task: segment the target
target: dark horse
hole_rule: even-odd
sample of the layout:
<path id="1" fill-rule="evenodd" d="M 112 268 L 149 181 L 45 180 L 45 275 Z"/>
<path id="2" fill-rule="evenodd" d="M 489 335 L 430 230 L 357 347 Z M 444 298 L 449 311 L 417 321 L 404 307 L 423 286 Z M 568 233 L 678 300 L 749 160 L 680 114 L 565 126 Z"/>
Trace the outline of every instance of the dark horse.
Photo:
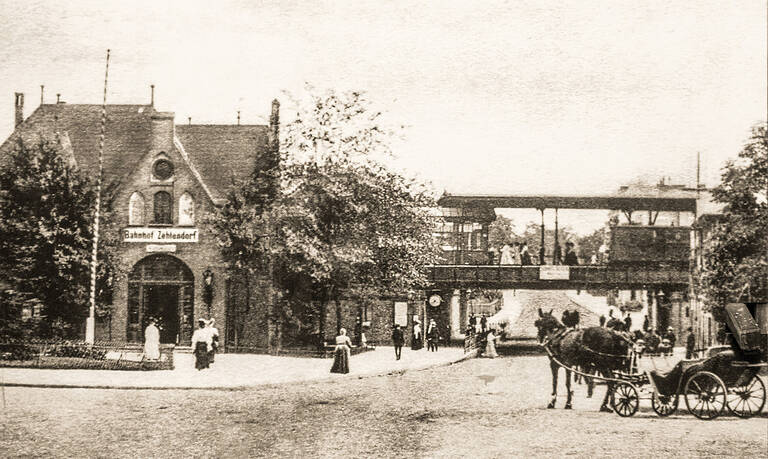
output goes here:
<path id="1" fill-rule="evenodd" d="M 558 370 L 560 366 L 555 359 L 565 366 L 565 370 L 567 394 L 566 409 L 572 408 L 572 394 L 570 384 L 571 372 L 568 368 L 579 368 L 584 372 L 590 374 L 599 374 L 605 377 L 611 377 L 614 370 L 626 370 L 628 361 L 627 357 L 630 343 L 627 339 L 617 332 L 603 327 L 592 327 L 581 329 L 570 329 L 554 317 L 551 310 L 546 314 L 539 308 L 539 318 L 535 322 L 538 332 L 538 339 L 549 352 L 553 384 L 552 395 L 548 408 L 554 408 L 556 403 Z M 607 381 L 607 390 L 600 409 L 602 411 L 612 411 L 608 404 L 613 391 L 613 385 L 612 381 Z"/>

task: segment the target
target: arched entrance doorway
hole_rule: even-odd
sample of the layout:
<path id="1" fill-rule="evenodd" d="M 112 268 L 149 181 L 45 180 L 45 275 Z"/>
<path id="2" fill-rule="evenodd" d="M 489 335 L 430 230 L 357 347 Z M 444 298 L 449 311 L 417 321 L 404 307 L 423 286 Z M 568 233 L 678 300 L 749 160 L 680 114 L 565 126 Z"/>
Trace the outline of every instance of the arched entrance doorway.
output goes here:
<path id="1" fill-rule="evenodd" d="M 143 334 L 150 318 L 156 318 L 161 326 L 160 335 L 160 343 L 187 343 L 191 338 L 194 317 L 194 278 L 192 272 L 183 262 L 169 255 L 158 254 L 148 256 L 137 262 L 128 277 L 128 301 L 127 340 L 143 342 Z"/>

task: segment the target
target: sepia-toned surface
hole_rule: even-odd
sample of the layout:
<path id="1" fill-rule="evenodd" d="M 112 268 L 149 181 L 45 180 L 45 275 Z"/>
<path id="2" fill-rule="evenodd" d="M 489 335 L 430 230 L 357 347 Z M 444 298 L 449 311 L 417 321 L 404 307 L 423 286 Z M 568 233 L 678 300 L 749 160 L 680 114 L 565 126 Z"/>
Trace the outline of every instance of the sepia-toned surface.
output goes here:
<path id="1" fill-rule="evenodd" d="M 262 456 L 277 457 L 545 457 L 578 456 L 648 457 L 661 456 L 759 457 L 768 449 L 767 416 L 744 420 L 725 415 L 710 423 L 697 419 L 683 410 L 668 418 L 659 418 L 651 409 L 649 401 L 642 401 L 640 411 L 631 419 L 597 411 L 604 388 L 599 386 L 593 399 L 585 399 L 585 386 L 575 385 L 574 410 L 562 410 L 562 398 L 557 409 L 545 410 L 550 388 L 549 364 L 544 356 L 494 359 L 476 359 L 445 367 L 392 376 L 273 387 L 246 391 L 143 391 L 7 388 L 0 456 L 63 457 L 67 456 L 94 457 L 235 457 Z"/>

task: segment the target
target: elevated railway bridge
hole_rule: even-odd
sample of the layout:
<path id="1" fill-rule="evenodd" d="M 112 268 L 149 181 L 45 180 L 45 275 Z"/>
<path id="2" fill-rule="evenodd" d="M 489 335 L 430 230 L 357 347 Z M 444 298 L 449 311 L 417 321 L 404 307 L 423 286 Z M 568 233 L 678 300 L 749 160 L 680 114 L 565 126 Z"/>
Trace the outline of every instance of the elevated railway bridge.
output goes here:
<path id="1" fill-rule="evenodd" d="M 513 289 L 554 290 L 643 291 L 654 308 L 647 312 L 652 321 L 657 319 L 656 302 L 669 301 L 670 296 L 680 298 L 687 293 L 691 279 L 693 226 L 656 226 L 656 219 L 660 212 L 681 214 L 688 213 L 695 222 L 697 210 L 696 190 L 675 189 L 673 193 L 660 193 L 656 196 L 632 196 L 624 194 L 596 196 L 467 195 L 444 194 L 438 201 L 442 220 L 436 233 L 443 247 L 443 262 L 431 267 L 424 316 L 436 319 L 441 327 L 450 328 L 453 339 L 461 337 L 469 314 L 467 291 L 478 289 L 498 290 Z M 558 235 L 558 209 L 588 209 L 614 211 L 626 217 L 627 224 L 616 222 L 610 226 L 611 239 L 610 256 L 596 265 L 567 266 L 561 265 Z M 531 251 L 536 264 L 527 266 L 502 264 L 492 254 L 488 240 L 489 226 L 496 218 L 496 209 L 535 209 L 541 212 L 541 252 Z M 550 248 L 545 247 L 544 210 L 554 210 L 554 245 Z M 633 215 L 647 212 L 646 226 L 633 223 Z"/>

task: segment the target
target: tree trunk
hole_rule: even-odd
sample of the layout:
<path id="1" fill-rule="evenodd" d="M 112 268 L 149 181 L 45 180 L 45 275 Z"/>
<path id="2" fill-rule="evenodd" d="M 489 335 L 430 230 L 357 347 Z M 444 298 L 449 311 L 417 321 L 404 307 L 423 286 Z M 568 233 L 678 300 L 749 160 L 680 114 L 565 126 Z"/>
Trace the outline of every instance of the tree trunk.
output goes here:
<path id="1" fill-rule="evenodd" d="M 342 327 L 342 320 L 341 307 L 340 302 L 338 298 L 334 298 L 334 302 L 336 307 L 336 331 L 337 335 L 339 334 L 340 330 Z"/>
<path id="2" fill-rule="evenodd" d="M 327 307 L 327 301 L 324 297 L 320 302 L 319 319 L 319 339 L 317 345 L 319 349 L 324 348 L 323 343 L 325 340 L 325 334 L 326 330 L 325 323 Z"/>

